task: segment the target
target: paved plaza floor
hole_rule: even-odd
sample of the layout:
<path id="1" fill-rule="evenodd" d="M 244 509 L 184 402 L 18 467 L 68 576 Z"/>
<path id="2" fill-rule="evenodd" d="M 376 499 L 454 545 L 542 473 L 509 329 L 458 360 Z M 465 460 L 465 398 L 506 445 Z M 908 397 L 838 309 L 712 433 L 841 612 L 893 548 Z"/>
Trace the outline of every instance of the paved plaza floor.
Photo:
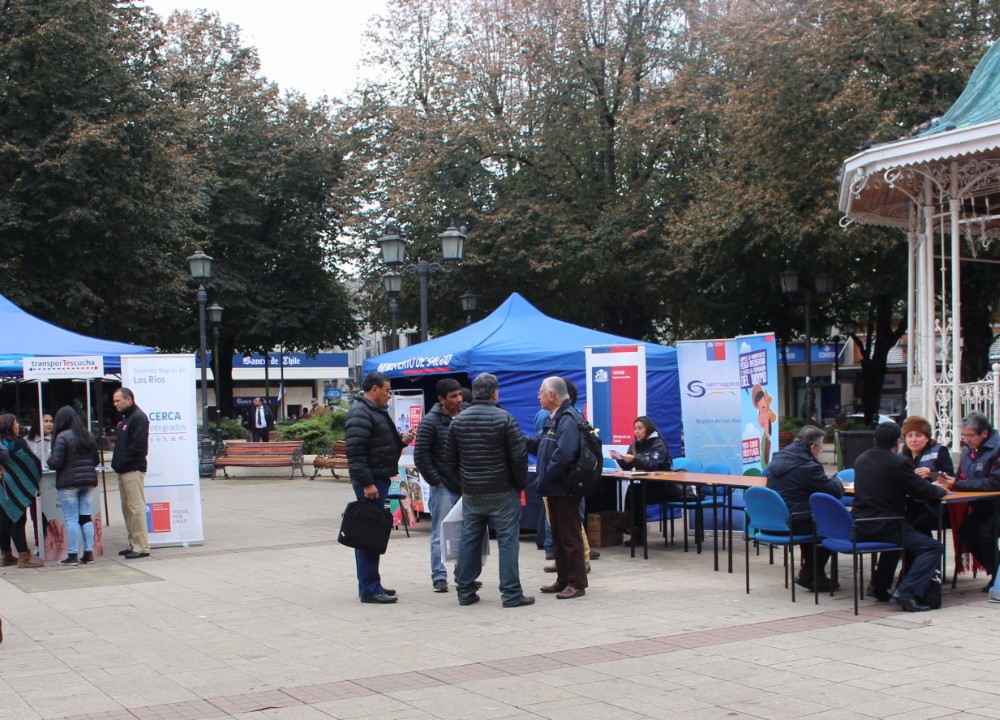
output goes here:
<path id="1" fill-rule="evenodd" d="M 979 590 L 984 581 L 964 575 L 938 611 L 913 614 L 867 599 L 855 618 L 848 588 L 815 604 L 806 592 L 793 605 L 783 584 L 781 562 L 769 566 L 766 552 L 752 558 L 752 594 L 744 592 L 743 545 L 737 544 L 735 573 L 713 572 L 712 557 L 654 543 L 649 560 L 630 559 L 625 547 L 605 548 L 594 564 L 586 597 L 564 602 L 536 591 L 553 579 L 531 535 L 521 538 L 520 565 L 524 590 L 538 599 L 534 607 L 501 608 L 495 556 L 485 564 L 480 604 L 460 608 L 454 592 L 432 593 L 428 557 L 429 523 L 395 531 L 382 564 L 383 582 L 401 597 L 395 606 L 361 605 L 358 600 L 352 551 L 335 543 L 341 511 L 352 495 L 349 484 L 325 478 L 314 481 L 258 477 L 203 481 L 204 546 L 155 549 L 149 559 L 124 561 L 115 554 L 124 544 L 117 492 L 110 491 L 111 523 L 103 535 L 108 554 L 89 567 L 3 568 L 0 595 L 4 637 L 0 650 L 0 719 L 144 720 L 382 718 L 396 720 L 527 718 L 626 720 L 637 718 L 799 718 L 843 720 L 854 718 L 1000 718 L 1000 609 Z"/>

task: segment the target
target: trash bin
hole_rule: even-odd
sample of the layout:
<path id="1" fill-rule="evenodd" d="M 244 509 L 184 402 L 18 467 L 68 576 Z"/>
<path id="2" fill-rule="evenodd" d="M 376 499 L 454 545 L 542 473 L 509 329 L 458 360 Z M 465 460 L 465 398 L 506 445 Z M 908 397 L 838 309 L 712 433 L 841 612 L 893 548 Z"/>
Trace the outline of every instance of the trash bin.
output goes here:
<path id="1" fill-rule="evenodd" d="M 836 435 L 840 458 L 840 469 L 853 468 L 856 460 L 859 455 L 873 447 L 874 443 L 874 429 L 854 430 L 837 431 Z"/>

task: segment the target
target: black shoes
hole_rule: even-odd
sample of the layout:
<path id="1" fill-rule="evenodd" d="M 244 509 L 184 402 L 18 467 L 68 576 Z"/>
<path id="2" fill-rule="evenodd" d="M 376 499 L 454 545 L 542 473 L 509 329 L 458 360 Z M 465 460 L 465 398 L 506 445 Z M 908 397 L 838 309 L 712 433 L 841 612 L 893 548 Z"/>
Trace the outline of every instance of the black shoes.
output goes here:
<path id="1" fill-rule="evenodd" d="M 480 598 L 478 594 L 474 594 L 468 597 L 459 599 L 459 604 L 463 606 L 471 605 L 479 602 Z"/>
<path id="2" fill-rule="evenodd" d="M 816 585 L 819 592 L 829 592 L 839 590 L 840 586 L 839 582 L 835 582 L 830 578 L 825 575 L 822 575 L 817 578 Z M 795 578 L 796 584 L 810 591 L 814 591 L 813 579 L 811 575 L 801 572 Z"/>
<path id="3" fill-rule="evenodd" d="M 381 594 L 384 594 L 390 596 L 396 596 L 396 593 L 397 594 L 395 589 L 391 589 L 383 588 Z"/>
<path id="4" fill-rule="evenodd" d="M 516 600 L 509 603 L 503 603 L 503 607 L 508 608 L 513 608 L 517 607 L 533 605 L 535 601 L 534 597 L 526 596 L 523 595 Z"/>
<path id="5" fill-rule="evenodd" d="M 142 558 L 149 557 L 149 552 L 144 552 L 128 551 L 124 556 L 125 559 L 137 559 Z"/>
<path id="6" fill-rule="evenodd" d="M 132 552 L 133 552 L 132 548 L 125 548 L 127 549 L 120 550 L 118 553 L 119 556 L 125 556 Z"/>
<path id="7" fill-rule="evenodd" d="M 80 564 L 88 564 L 94 562 L 94 557 L 92 551 L 85 551 L 80 559 Z"/>
<path id="8" fill-rule="evenodd" d="M 600 558 L 601 554 L 598 550 L 591 549 L 589 553 L 589 559 L 592 560 L 596 560 Z"/>
<path id="9" fill-rule="evenodd" d="M 866 590 L 866 594 L 880 602 L 890 602 L 892 599 L 892 595 L 887 589 L 879 589 L 870 584 Z"/>
<path id="10" fill-rule="evenodd" d="M 433 588 L 434 592 L 443 593 L 448 591 L 448 585 L 447 581 L 442 579 L 443 580 L 437 580 L 433 582 Z"/>
<path id="11" fill-rule="evenodd" d="M 60 560 L 58 564 L 63 565 L 75 565 L 79 564 L 77 553 L 69 553 L 65 559 Z"/>
<path id="12" fill-rule="evenodd" d="M 385 593 L 380 593 L 380 594 L 365 596 L 360 596 L 360 602 L 366 604 L 388 604 L 395 603 L 399 600 L 396 596 Z"/>
<path id="13" fill-rule="evenodd" d="M 916 599 L 905 595 L 900 595 L 897 591 L 891 595 L 891 601 L 900 606 L 904 611 L 911 612 L 918 612 L 929 611 L 930 607 L 917 601 Z"/>

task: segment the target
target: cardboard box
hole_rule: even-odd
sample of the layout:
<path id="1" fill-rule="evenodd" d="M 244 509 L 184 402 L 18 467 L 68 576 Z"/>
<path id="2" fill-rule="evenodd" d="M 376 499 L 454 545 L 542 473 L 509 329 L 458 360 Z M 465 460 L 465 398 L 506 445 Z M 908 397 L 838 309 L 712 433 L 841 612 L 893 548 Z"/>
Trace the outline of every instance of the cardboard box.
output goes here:
<path id="1" fill-rule="evenodd" d="M 622 527 L 631 524 L 627 514 L 615 511 L 606 511 L 606 512 L 587 514 L 586 519 L 586 529 L 589 543 L 593 547 L 605 547 L 621 545 L 623 541 Z"/>

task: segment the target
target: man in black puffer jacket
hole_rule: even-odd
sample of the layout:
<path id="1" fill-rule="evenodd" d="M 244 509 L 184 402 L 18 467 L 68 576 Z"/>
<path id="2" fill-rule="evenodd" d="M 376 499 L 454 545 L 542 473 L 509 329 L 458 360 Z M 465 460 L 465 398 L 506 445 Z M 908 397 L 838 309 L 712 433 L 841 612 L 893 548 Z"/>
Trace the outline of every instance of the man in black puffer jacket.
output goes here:
<path id="1" fill-rule="evenodd" d="M 411 430 L 400 435 L 386 409 L 391 397 L 390 381 L 383 373 L 373 372 L 365 377 L 362 387 L 364 394 L 359 396 L 348 412 L 345 422 L 345 448 L 350 476 L 357 499 L 383 505 L 389 490 L 390 478 L 398 474 L 398 464 L 403 448 L 413 440 L 414 434 Z M 382 586 L 379 571 L 380 556 L 360 549 L 355 549 L 360 601 L 364 603 L 388 604 L 396 602 L 395 590 L 387 590 Z"/>
<path id="2" fill-rule="evenodd" d="M 802 428 L 791 445 L 775 454 L 767 469 L 767 487 L 777 492 L 783 499 L 793 517 L 791 521 L 793 534 L 810 534 L 814 530 L 808 498 L 815 493 L 824 493 L 840 499 L 843 495 L 843 485 L 837 478 L 828 478 L 819 460 L 826 432 L 814 426 L 808 425 Z M 803 587 L 813 591 L 813 543 L 800 544 L 802 567 L 795 581 Z M 816 549 L 816 583 L 820 592 L 828 592 L 835 583 L 826 575 L 825 566 L 831 556 L 830 551 L 818 545 Z"/>
<path id="3" fill-rule="evenodd" d="M 460 487 L 450 473 L 445 456 L 448 432 L 453 418 L 462 410 L 462 395 L 460 383 L 452 377 L 437 381 L 436 390 L 438 401 L 420 423 L 417 431 L 414 452 L 414 463 L 418 471 L 429 486 L 428 508 L 431 516 L 430 546 L 432 583 L 435 593 L 448 591 L 447 571 L 441 557 L 441 523 L 460 498 Z"/>
<path id="4" fill-rule="evenodd" d="M 520 495 L 527 483 L 527 452 L 524 437 L 515 419 L 498 405 L 499 388 L 496 376 L 484 372 L 473 380 L 473 404 L 451 421 L 446 453 L 451 476 L 459 479 L 463 500 L 463 528 L 455 577 L 460 605 L 470 605 L 480 600 L 476 590 L 476 581 L 482 569 L 481 546 L 483 534 L 490 519 L 494 524 L 499 550 L 499 584 L 504 608 L 531 605 L 535 599 L 524 596 L 519 577 L 518 555 L 519 551 Z"/>

